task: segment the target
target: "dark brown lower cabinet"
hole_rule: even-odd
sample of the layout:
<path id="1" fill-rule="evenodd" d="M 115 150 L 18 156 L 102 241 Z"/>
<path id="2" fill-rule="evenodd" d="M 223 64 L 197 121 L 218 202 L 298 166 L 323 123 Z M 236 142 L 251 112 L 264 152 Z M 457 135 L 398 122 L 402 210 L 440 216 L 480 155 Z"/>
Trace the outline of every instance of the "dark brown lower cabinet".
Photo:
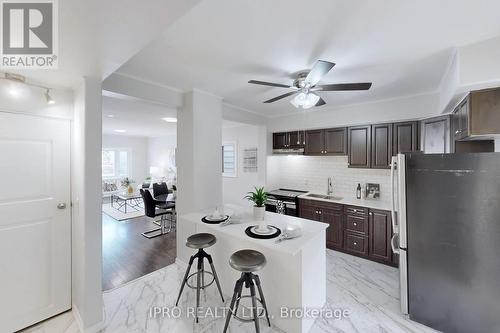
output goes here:
<path id="1" fill-rule="evenodd" d="M 328 223 L 329 227 L 326 231 L 326 244 L 328 248 L 333 249 L 343 249 L 343 218 L 342 205 L 338 205 L 327 208 L 321 208 L 321 222 Z"/>
<path id="2" fill-rule="evenodd" d="M 393 266 L 397 266 L 398 262 L 397 256 L 392 253 L 390 242 L 392 235 L 392 230 L 391 215 L 389 211 L 370 209 L 363 207 L 337 204 L 314 200 L 299 199 L 299 217 L 330 224 L 326 231 L 326 248 L 344 252 Z"/>
<path id="3" fill-rule="evenodd" d="M 326 244 L 329 249 L 342 249 L 343 245 L 343 216 L 342 205 L 339 204 L 320 202 L 309 200 L 300 199 L 299 202 L 299 217 L 330 224 L 326 231 Z"/>
<path id="4" fill-rule="evenodd" d="M 355 233 L 351 233 L 347 232 L 345 238 L 345 250 L 350 253 L 358 254 L 364 256 L 368 255 L 368 242 L 366 237 Z"/>
<path id="5" fill-rule="evenodd" d="M 391 216 L 390 212 L 371 209 L 369 213 L 368 223 L 369 227 L 369 256 L 375 260 L 385 262 L 392 262 L 392 252 L 390 243 L 392 235 L 392 229 Z"/>

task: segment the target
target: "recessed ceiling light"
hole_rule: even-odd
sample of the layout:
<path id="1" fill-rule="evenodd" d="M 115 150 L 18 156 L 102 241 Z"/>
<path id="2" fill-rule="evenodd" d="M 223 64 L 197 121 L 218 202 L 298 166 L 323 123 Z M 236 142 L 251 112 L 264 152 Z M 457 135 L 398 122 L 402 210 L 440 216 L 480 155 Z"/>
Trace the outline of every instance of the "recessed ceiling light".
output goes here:
<path id="1" fill-rule="evenodd" d="M 166 118 L 162 118 L 162 120 L 167 121 L 165 122 L 175 123 L 177 122 L 177 118 L 169 117 L 164 117 Z"/>
<path id="2" fill-rule="evenodd" d="M 115 129 L 114 132 L 120 133 L 124 133 L 127 131 L 123 129 Z"/>
<path id="3" fill-rule="evenodd" d="M 113 114 L 112 114 L 105 115 L 109 118 L 113 118 L 115 116 Z"/>

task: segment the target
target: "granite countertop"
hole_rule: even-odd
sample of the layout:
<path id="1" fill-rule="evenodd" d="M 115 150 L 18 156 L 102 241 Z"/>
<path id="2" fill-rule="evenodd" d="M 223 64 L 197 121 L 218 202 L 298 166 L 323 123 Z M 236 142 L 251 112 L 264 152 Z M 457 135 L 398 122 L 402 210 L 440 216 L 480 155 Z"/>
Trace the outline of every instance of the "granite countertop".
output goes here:
<path id="1" fill-rule="evenodd" d="M 391 210 L 390 203 L 385 202 L 374 199 L 359 199 L 346 197 L 342 197 L 342 199 L 334 200 L 336 199 L 326 199 L 307 196 L 310 194 L 317 194 L 324 195 L 324 193 L 309 192 L 299 196 L 299 198 L 303 199 L 320 201 L 325 202 L 356 206 L 389 211 Z M 337 196 L 334 193 L 333 196 Z"/>

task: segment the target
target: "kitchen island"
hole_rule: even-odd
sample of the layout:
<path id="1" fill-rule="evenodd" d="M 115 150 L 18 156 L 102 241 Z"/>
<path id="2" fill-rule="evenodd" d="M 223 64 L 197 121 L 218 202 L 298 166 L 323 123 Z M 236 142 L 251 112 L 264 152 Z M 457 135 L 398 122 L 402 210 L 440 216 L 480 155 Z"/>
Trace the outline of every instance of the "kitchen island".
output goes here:
<path id="1" fill-rule="evenodd" d="M 319 313 L 305 313 L 306 310 L 320 311 L 326 302 L 326 250 L 325 241 L 327 224 L 289 216 L 266 212 L 265 219 L 269 224 L 284 230 L 287 225 L 296 225 L 302 229 L 302 236 L 276 243 L 276 239 L 255 239 L 245 235 L 245 230 L 248 226 L 257 224 L 249 211 L 232 207 L 233 218 L 231 224 L 224 226 L 202 223 L 201 219 L 207 213 L 193 213 L 180 216 L 178 226 L 182 225 L 181 230 L 190 230 L 194 233 L 207 232 L 214 234 L 217 238 L 217 243 L 206 251 L 212 255 L 226 300 L 231 298 L 236 280 L 240 277 L 240 273 L 231 268 L 228 262 L 232 253 L 242 249 L 254 249 L 264 254 L 267 260 L 266 266 L 260 271 L 256 272 L 260 277 L 272 324 L 288 333 L 303 332 L 308 332 Z M 182 233 L 177 235 L 183 239 L 178 239 L 179 246 L 189 235 Z M 201 306 L 218 306 L 218 304 L 204 304 Z M 266 325 L 265 321 L 261 321 L 261 326 Z M 189 260 L 181 257 L 179 259 L 183 261 Z M 226 208 L 226 213 L 230 213 L 230 209 Z"/>

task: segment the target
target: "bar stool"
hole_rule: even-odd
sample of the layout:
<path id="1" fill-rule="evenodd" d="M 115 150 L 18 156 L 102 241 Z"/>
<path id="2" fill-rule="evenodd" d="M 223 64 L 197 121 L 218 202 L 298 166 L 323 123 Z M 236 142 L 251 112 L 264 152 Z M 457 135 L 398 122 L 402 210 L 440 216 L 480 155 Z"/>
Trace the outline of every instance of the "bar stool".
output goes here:
<path id="1" fill-rule="evenodd" d="M 176 303 L 176 307 L 178 304 L 185 285 L 193 289 L 196 289 L 196 321 L 198 324 L 198 311 L 200 299 L 200 289 L 204 289 L 209 286 L 215 281 L 223 302 L 224 300 L 220 284 L 213 262 L 211 255 L 205 252 L 203 248 L 208 248 L 216 243 L 216 237 L 209 233 L 198 233 L 187 237 L 186 246 L 198 250 L 198 252 L 190 257 L 189 264 L 184 277 Z M 197 259 L 197 271 L 189 276 L 192 265 L 195 259 Z M 204 259 L 207 259 L 211 267 L 211 272 L 204 270 Z M 197 275 L 197 285 L 195 286 L 191 285 L 188 280 L 195 275 Z M 209 283 L 205 284 L 204 275 L 205 273 L 211 275 L 212 279 Z"/>
<path id="2" fill-rule="evenodd" d="M 229 260 L 230 266 L 236 270 L 242 272 L 240 279 L 238 279 L 235 285 L 234 291 L 229 310 L 230 312 L 226 318 L 226 320 L 223 332 L 226 333 L 231 317 L 233 316 L 242 321 L 254 321 L 256 332 L 260 333 L 259 324 L 259 316 L 265 313 L 268 325 L 271 326 L 268 311 L 260 281 L 259 276 L 252 273 L 263 268 L 266 263 L 266 259 L 264 255 L 257 251 L 249 249 L 244 249 L 236 252 L 232 254 Z M 241 298 L 244 297 L 251 297 L 252 301 L 252 309 L 253 317 L 250 319 L 245 319 L 237 316 L 237 312 Z M 243 285 L 251 290 L 249 296 L 242 296 L 242 291 Z M 263 305 L 263 311 L 258 315 L 257 302 L 258 301 Z M 255 285 L 257 286 L 260 298 L 258 299 L 255 292 Z"/>

